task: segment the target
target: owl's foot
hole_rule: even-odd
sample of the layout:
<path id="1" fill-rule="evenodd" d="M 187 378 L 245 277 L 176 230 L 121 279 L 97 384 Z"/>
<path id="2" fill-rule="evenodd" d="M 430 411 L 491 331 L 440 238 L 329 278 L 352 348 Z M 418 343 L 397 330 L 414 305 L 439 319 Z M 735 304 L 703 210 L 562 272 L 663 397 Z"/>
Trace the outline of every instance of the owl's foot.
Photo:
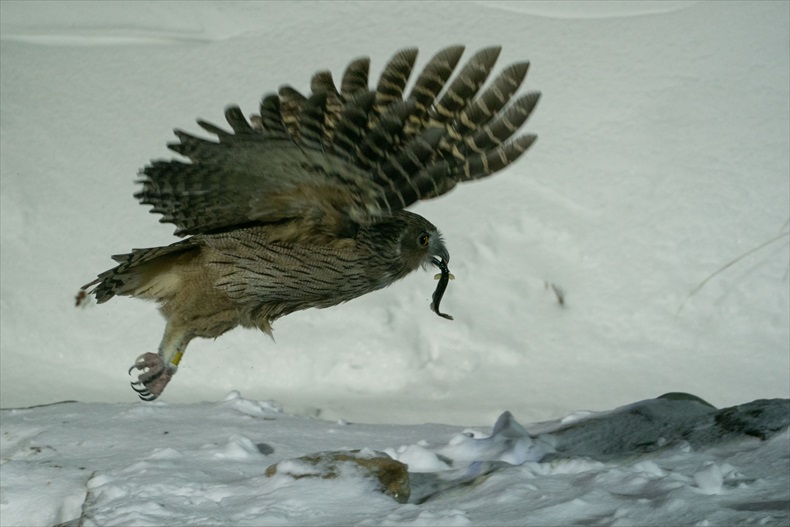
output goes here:
<path id="1" fill-rule="evenodd" d="M 137 358 L 134 365 L 129 370 L 130 376 L 133 370 L 139 370 L 138 380 L 131 383 L 133 389 L 143 401 L 152 401 L 158 398 L 176 371 L 175 365 L 166 364 L 163 357 L 155 353 L 145 353 Z"/>

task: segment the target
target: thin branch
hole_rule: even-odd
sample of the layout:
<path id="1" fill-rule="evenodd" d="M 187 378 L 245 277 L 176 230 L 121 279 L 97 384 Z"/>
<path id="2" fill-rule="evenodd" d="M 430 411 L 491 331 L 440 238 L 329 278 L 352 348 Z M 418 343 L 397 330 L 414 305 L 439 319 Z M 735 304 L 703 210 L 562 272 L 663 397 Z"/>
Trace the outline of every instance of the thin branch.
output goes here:
<path id="1" fill-rule="evenodd" d="M 701 282 L 688 294 L 679 307 L 676 313 L 677 316 L 682 310 L 686 302 L 704 287 L 711 279 L 748 256 L 773 243 L 790 234 L 790 231 L 785 231 L 742 254 L 729 262 L 712 273 Z"/>

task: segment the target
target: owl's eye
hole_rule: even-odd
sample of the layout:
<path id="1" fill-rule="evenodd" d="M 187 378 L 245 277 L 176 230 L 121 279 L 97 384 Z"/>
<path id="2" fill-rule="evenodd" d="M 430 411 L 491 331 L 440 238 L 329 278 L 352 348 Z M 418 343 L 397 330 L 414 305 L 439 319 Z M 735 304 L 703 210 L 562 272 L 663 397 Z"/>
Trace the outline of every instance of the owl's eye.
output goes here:
<path id="1" fill-rule="evenodd" d="M 429 243 L 430 239 L 430 237 L 427 233 L 423 233 L 418 237 L 418 242 L 421 247 L 427 247 Z"/>

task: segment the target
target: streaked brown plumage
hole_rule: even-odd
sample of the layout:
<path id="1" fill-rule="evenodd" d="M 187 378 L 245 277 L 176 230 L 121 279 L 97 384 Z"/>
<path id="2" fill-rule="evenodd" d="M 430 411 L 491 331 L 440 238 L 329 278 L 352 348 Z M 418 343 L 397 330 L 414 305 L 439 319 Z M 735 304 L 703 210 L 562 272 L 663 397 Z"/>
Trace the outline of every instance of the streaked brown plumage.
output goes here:
<path id="1" fill-rule="evenodd" d="M 120 294 L 158 301 L 168 324 L 158 353 L 143 353 L 132 368 L 141 371 L 133 386 L 145 401 L 159 396 L 172 376 L 190 339 L 197 337 L 214 338 L 237 326 L 255 327 L 271 335 L 273 321 L 292 312 L 313 307 L 330 307 L 389 285 L 421 266 L 438 265 L 446 275 L 449 255 L 437 229 L 425 219 L 404 209 L 415 202 L 445 194 L 458 183 L 491 175 L 515 161 L 535 140 L 535 135 L 513 136 L 537 103 L 538 92 L 513 98 L 528 70 L 528 62 L 509 65 L 480 93 L 501 48 L 487 48 L 476 52 L 447 86 L 464 50 L 459 45 L 440 51 L 424 67 L 407 97 L 402 96 L 417 55 L 416 49 L 401 50 L 387 64 L 375 89 L 368 88 L 369 59 L 357 59 L 349 65 L 337 90 L 329 72 L 315 73 L 308 97 L 287 86 L 263 99 L 259 114 L 248 121 L 234 105 L 225 110 L 232 133 L 200 120 L 199 125 L 219 138 L 218 143 L 175 130 L 180 142 L 168 146 L 190 161 L 154 161 L 141 171 L 142 190 L 134 196 L 176 227 L 176 235 L 190 237 L 169 246 L 137 250 L 113 258 L 120 264 L 87 285 L 100 303 Z"/>

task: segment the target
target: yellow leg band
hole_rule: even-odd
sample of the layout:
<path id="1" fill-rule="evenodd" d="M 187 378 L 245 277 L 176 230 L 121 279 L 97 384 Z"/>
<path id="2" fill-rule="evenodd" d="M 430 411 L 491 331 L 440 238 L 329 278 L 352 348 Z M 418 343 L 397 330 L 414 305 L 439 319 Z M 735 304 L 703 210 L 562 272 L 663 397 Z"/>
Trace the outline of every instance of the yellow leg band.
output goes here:
<path id="1" fill-rule="evenodd" d="M 183 355 L 183 352 L 177 352 L 172 361 L 171 362 L 173 365 L 178 366 Z"/>

